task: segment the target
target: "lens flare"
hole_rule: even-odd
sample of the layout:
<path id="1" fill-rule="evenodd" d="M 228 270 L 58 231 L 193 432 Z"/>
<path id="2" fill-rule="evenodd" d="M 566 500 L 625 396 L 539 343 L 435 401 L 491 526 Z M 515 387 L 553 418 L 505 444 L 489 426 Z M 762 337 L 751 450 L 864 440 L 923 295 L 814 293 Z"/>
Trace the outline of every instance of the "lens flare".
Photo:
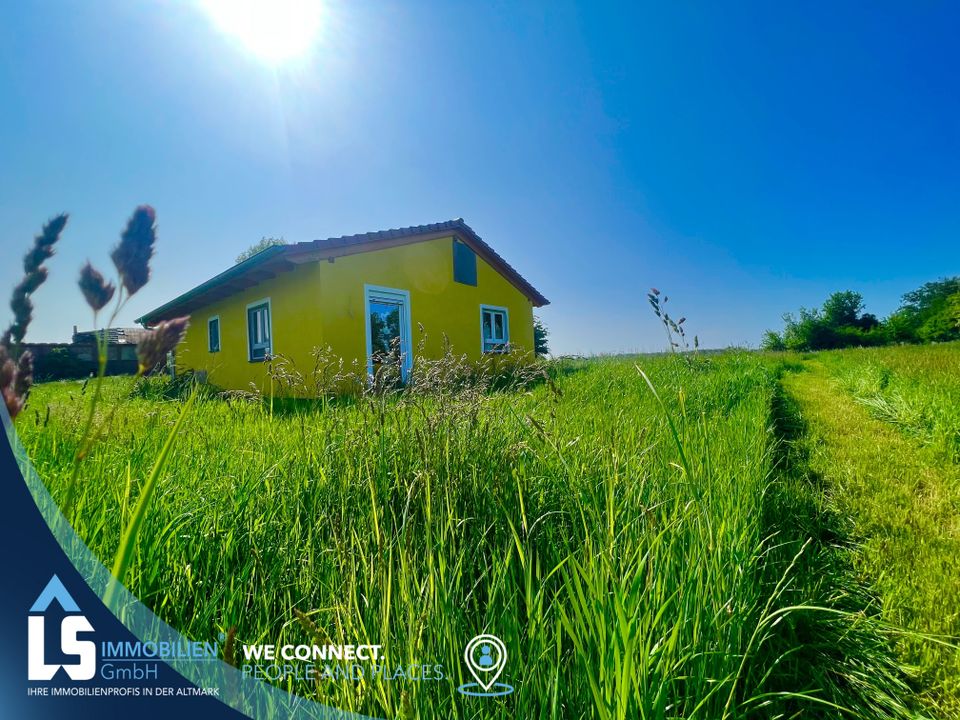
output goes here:
<path id="1" fill-rule="evenodd" d="M 321 26 L 322 14 L 321 3 L 317 0 L 200 0 L 201 6 L 221 32 L 239 41 L 249 52 L 270 65 L 278 65 L 305 56 L 315 43 Z"/>

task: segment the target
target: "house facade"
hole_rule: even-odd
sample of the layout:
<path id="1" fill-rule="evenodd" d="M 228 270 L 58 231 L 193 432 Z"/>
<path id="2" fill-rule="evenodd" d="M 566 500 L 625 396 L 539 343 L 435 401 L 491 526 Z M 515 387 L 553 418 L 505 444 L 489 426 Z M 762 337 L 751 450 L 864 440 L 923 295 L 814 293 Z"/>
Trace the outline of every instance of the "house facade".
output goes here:
<path id="1" fill-rule="evenodd" d="M 372 373 L 384 362 L 397 362 L 406 376 L 416 356 L 441 357 L 448 343 L 453 352 L 476 361 L 488 353 L 533 351 L 533 309 L 549 302 L 461 219 L 448 222 L 270 247 L 138 319 L 146 328 L 166 318 L 191 315 L 191 325 L 176 353 L 177 369 L 205 372 L 210 382 L 223 388 L 248 389 L 252 384 L 264 390 L 268 379 L 264 359 L 272 355 L 283 355 L 306 377 L 313 369 L 315 348 L 328 348 L 347 365 Z"/>

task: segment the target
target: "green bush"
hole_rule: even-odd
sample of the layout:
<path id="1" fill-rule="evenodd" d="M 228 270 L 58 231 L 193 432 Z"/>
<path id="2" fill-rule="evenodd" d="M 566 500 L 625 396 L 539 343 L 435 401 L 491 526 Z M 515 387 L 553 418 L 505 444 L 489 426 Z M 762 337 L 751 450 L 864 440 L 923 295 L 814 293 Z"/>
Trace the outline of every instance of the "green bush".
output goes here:
<path id="1" fill-rule="evenodd" d="M 34 371 L 35 377 L 41 380 L 60 379 L 73 379 L 85 377 L 91 373 L 91 363 L 81 360 L 68 347 L 56 347 L 35 359 Z"/>
<path id="2" fill-rule="evenodd" d="M 960 276 L 927 283 L 903 296 L 901 307 L 883 321 L 870 313 L 865 313 L 862 295 L 853 291 L 833 292 L 819 309 L 801 308 L 795 317 L 791 312 L 784 315 L 784 330 L 780 333 L 770 330 L 766 331 L 761 341 L 761 348 L 765 350 L 787 350 L 806 351 L 878 346 L 896 343 L 943 342 L 960 339 Z"/>

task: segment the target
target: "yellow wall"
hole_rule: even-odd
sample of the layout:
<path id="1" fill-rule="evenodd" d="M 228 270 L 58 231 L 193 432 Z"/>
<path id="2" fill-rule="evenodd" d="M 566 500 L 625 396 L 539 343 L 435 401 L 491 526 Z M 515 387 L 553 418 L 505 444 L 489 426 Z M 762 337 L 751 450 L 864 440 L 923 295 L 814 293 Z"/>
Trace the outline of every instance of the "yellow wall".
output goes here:
<path id="1" fill-rule="evenodd" d="M 328 346 L 349 365 L 355 360 L 361 369 L 366 367 L 366 330 L 364 284 L 409 291 L 413 352 L 416 359 L 422 346 L 424 356 L 437 358 L 442 352 L 445 333 L 455 352 L 476 360 L 481 357 L 480 304 L 508 307 L 510 344 L 516 351 L 533 350 L 533 304 L 505 278 L 478 256 L 476 287 L 453 282 L 452 238 L 444 238 L 385 249 L 308 263 L 194 312 L 185 340 L 177 349 L 177 364 L 180 369 L 206 370 L 211 383 L 229 389 L 249 389 L 252 382 L 259 390 L 266 390 L 266 369 L 263 363 L 247 361 L 246 305 L 270 297 L 271 305 L 273 353 L 288 357 L 306 378 L 312 373 L 314 348 Z M 221 352 L 208 353 L 207 319 L 215 315 L 220 315 Z"/>

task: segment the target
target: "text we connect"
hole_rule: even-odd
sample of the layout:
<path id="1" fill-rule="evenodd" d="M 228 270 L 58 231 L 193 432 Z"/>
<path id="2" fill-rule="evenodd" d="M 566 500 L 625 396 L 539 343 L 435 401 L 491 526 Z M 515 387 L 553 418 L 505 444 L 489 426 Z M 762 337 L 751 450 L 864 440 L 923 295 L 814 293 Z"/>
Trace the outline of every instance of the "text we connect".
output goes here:
<path id="1" fill-rule="evenodd" d="M 375 661 L 381 658 L 381 645 L 284 645 L 279 648 L 279 657 L 283 660 L 318 660 Z M 245 660 L 277 660 L 277 645 L 244 645 L 243 650 Z"/>

